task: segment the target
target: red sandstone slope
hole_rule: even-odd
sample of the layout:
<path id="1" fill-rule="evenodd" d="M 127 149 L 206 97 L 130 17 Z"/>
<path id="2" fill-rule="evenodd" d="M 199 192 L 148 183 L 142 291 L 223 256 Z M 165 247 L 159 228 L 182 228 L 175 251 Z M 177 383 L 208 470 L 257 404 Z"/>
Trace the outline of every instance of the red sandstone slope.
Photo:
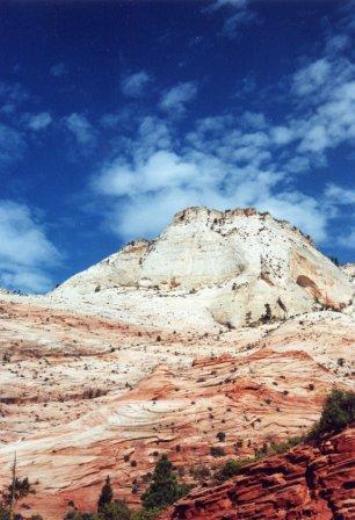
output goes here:
<path id="1" fill-rule="evenodd" d="M 273 456 L 243 468 L 240 475 L 217 487 L 195 491 L 160 516 L 159 520 L 282 520 L 310 519 L 325 520 L 350 520 L 355 518 L 355 428 L 353 427 L 325 441 L 318 448 L 307 445 L 298 446 L 287 454 Z"/>

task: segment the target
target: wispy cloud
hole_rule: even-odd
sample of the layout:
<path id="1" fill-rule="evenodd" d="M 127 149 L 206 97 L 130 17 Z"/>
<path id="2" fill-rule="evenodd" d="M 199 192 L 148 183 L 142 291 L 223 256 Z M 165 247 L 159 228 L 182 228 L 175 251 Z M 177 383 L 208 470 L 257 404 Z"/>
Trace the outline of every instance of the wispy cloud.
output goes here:
<path id="1" fill-rule="evenodd" d="M 347 249 L 355 250 L 355 227 L 353 227 L 348 233 L 342 234 L 338 237 L 338 244 Z"/>
<path id="2" fill-rule="evenodd" d="M 230 38 L 235 38 L 238 34 L 238 29 L 242 26 L 258 21 L 258 18 L 255 12 L 250 9 L 249 4 L 250 4 L 249 0 L 216 0 L 211 3 L 205 11 L 211 13 L 219 11 L 223 13 L 224 18 L 222 34 Z"/>
<path id="3" fill-rule="evenodd" d="M 30 115 L 28 119 L 28 126 L 31 130 L 36 131 L 44 130 L 46 128 L 52 123 L 52 118 L 49 112 L 41 112 L 41 113 Z"/>
<path id="4" fill-rule="evenodd" d="M 178 83 L 162 93 L 158 107 L 151 110 L 148 116 L 135 111 L 126 123 L 130 128 L 117 138 L 110 156 L 92 178 L 91 185 L 97 204 L 101 206 L 108 228 L 121 238 L 130 239 L 139 235 L 154 236 L 167 224 L 175 212 L 188 205 L 203 205 L 223 209 L 240 206 L 250 206 L 269 211 L 277 217 L 288 219 L 320 243 L 328 241 L 330 224 L 354 202 L 354 193 L 339 182 L 328 183 L 319 176 L 319 192 L 315 194 L 309 178 L 326 165 L 332 149 L 355 142 L 355 65 L 343 55 L 344 46 L 349 44 L 347 35 L 343 38 L 327 34 L 322 51 L 315 57 L 303 57 L 302 65 L 277 86 L 284 89 L 283 101 L 288 109 L 277 114 L 260 109 L 260 103 L 246 105 L 244 110 L 239 107 L 197 119 L 177 117 L 187 113 L 187 107 L 198 95 L 198 83 L 194 81 Z M 248 1 L 219 0 L 213 3 L 209 11 L 233 16 L 250 8 Z M 247 91 L 249 98 L 257 83 L 250 77 L 246 85 L 240 83 L 240 90 Z M 343 235 L 350 235 L 350 218 Z"/>
<path id="5" fill-rule="evenodd" d="M 328 223 L 338 215 L 338 207 L 354 202 L 354 193 L 338 184 L 327 185 L 317 196 L 306 195 L 299 187 L 298 176 L 308 174 L 313 167 L 326 164 L 328 151 L 355 138 L 355 67 L 348 61 L 338 56 L 333 47 L 332 51 L 325 50 L 324 55 L 316 60 L 309 60 L 290 78 L 289 111 L 282 122 L 274 123 L 264 113 L 247 110 L 242 113 L 204 117 L 190 124 L 191 130 L 183 135 L 179 130 L 180 119 L 174 116 L 185 113 L 186 106 L 197 94 L 197 86 L 195 82 L 180 83 L 164 93 L 159 108 L 169 116 L 164 120 L 154 117 L 144 117 L 138 122 L 136 133 L 118 144 L 115 158 L 104 165 L 92 182 L 93 192 L 104 198 L 108 225 L 119 237 L 130 238 L 139 235 L 155 235 L 170 219 L 173 213 L 188 205 L 205 205 L 222 209 L 238 206 L 252 206 L 272 212 L 276 217 L 286 218 L 321 242 L 326 239 Z"/>
<path id="6" fill-rule="evenodd" d="M 68 73 L 66 65 L 62 62 L 58 63 L 57 63 L 51 66 L 50 70 L 50 74 L 54 77 L 59 78 L 57 77 L 61 77 L 67 74 Z"/>
<path id="7" fill-rule="evenodd" d="M 16 129 L 4 124 L 0 124 L 0 166 L 6 165 L 19 159 L 23 156 L 26 148 L 26 144 L 23 136 L 21 132 Z"/>
<path id="8" fill-rule="evenodd" d="M 180 115 L 184 113 L 186 109 L 186 105 L 190 102 L 196 97 L 198 88 L 197 87 L 197 83 L 193 81 L 188 82 L 182 82 L 166 91 L 163 95 L 160 103 L 160 107 L 163 111 L 168 112 L 172 112 L 178 115 Z"/>
<path id="9" fill-rule="evenodd" d="M 12 288 L 19 288 L 26 291 L 44 292 L 52 287 L 52 280 L 47 271 L 60 260 L 60 254 L 46 236 L 45 231 L 35 218 L 27 206 L 6 200 L 0 200 L 0 241 L 2 245 L 0 252 L 0 285 Z"/>
<path id="10" fill-rule="evenodd" d="M 143 70 L 138 72 L 128 75 L 121 80 L 121 90 L 124 95 L 128 97 L 137 98 L 142 96 L 145 94 L 146 88 L 152 81 L 151 76 L 145 71 Z"/>
<path id="11" fill-rule="evenodd" d="M 238 206 L 252 206 L 273 211 L 276 216 L 287 218 L 320 240 L 324 239 L 327 219 L 320 202 L 294 189 L 280 189 L 281 183 L 285 180 L 287 173 L 279 169 L 271 154 L 274 145 L 268 127 L 263 131 L 255 129 L 255 124 L 265 126 L 264 118 L 247 113 L 241 119 L 229 116 L 211 117 L 200 120 L 193 131 L 187 135 L 184 143 L 176 146 L 173 130 L 157 120 L 149 120 L 150 131 L 145 134 L 140 132 L 125 153 L 111 163 L 107 164 L 93 182 L 95 192 L 107 197 L 106 208 L 110 208 L 107 220 L 111 229 L 119 235 L 129 239 L 140 234 L 153 236 L 167 223 L 175 212 L 188 205 L 205 205 L 221 209 Z M 243 126 L 238 126 L 240 119 Z"/>
<path id="12" fill-rule="evenodd" d="M 74 137 L 75 137 L 78 144 L 83 146 L 90 147 L 94 145 L 96 140 L 96 134 L 94 128 L 89 121 L 85 115 L 77 113 L 72 113 L 72 114 L 64 118 L 64 122 L 65 126 Z"/>

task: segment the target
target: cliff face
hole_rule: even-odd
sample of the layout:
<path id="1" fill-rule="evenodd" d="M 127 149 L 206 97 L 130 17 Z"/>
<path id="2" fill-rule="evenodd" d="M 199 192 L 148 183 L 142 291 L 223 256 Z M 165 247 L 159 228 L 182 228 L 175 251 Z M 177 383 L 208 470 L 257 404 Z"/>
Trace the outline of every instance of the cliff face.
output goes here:
<path id="1" fill-rule="evenodd" d="M 355 428 L 353 427 L 323 442 L 318 448 L 307 445 L 300 446 L 285 455 L 274 456 L 242 468 L 240 475 L 217 487 L 195 491 L 159 517 L 160 520 L 272 520 L 316 519 L 321 520 L 350 520 L 355 518 Z"/>
<path id="2" fill-rule="evenodd" d="M 202 327 L 206 330 L 214 330 L 221 326 L 238 326 L 268 317 L 280 319 L 322 307 L 344 309 L 349 305 L 353 290 L 346 274 L 314 248 L 310 240 L 286 222 L 275 220 L 268 214 L 262 214 L 250 209 L 221 212 L 204 208 L 190 208 L 176 215 L 170 226 L 154 241 L 137 241 L 92 267 L 68 280 L 51 295 L 52 302 L 68 306 L 80 305 L 88 311 L 93 304 L 99 313 L 112 312 L 115 305 L 119 318 L 136 323 L 150 322 L 153 326 L 180 329 L 194 329 Z M 163 310 L 161 303 L 162 296 L 164 300 Z"/>

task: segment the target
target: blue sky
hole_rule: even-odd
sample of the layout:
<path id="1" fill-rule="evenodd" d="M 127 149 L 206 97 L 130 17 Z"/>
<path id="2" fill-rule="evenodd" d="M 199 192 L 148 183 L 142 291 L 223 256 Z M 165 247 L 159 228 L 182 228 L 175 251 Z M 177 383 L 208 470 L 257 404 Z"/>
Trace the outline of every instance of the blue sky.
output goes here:
<path id="1" fill-rule="evenodd" d="M 355 244 L 354 204 L 355 124 L 355 3 L 316 0 L 283 2 L 236 0 L 142 2 L 48 1 L 1 1 L 0 6 L 0 285 L 28 291 L 42 292 L 115 251 L 132 238 L 157 236 L 175 212 L 186 206 L 205 205 L 221 209 L 252 206 L 287 219 L 311 235 L 324 252 L 344 262 L 353 260 Z"/>

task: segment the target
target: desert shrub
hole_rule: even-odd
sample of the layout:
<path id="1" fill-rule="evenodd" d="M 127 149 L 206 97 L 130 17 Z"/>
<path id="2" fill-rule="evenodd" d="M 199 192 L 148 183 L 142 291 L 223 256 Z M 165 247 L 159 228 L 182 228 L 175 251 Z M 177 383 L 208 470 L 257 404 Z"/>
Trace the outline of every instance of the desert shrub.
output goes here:
<path id="1" fill-rule="evenodd" d="M 223 432 L 218 432 L 216 436 L 219 441 L 220 442 L 224 442 L 226 437 L 226 434 Z"/>
<path id="2" fill-rule="evenodd" d="M 199 481 L 207 479 L 210 475 L 211 473 L 209 467 L 203 464 L 202 464 L 195 466 L 190 469 L 190 474 L 194 479 Z"/>
<path id="3" fill-rule="evenodd" d="M 225 451 L 222 447 L 218 446 L 212 446 L 210 449 L 210 454 L 214 457 L 220 457 L 225 455 Z"/>
<path id="4" fill-rule="evenodd" d="M 170 505 L 183 496 L 189 491 L 190 487 L 179 483 L 178 482 L 171 463 L 166 455 L 162 455 L 162 456 L 157 463 L 152 478 L 152 482 L 150 486 L 142 496 L 142 502 L 145 509 L 161 508 Z"/>
<path id="5" fill-rule="evenodd" d="M 16 477 L 13 482 L 14 483 L 9 484 L 6 491 L 3 495 L 4 505 L 6 506 L 10 506 L 11 502 L 15 502 L 20 499 L 26 497 L 30 493 L 35 493 L 31 486 L 27 477 L 23 478 L 23 479 Z"/>
<path id="6" fill-rule="evenodd" d="M 215 477 L 220 481 L 224 481 L 235 476 L 239 474 L 242 467 L 253 461 L 249 458 L 244 458 L 242 459 L 229 459 L 223 466 L 216 474 Z"/>
<path id="7" fill-rule="evenodd" d="M 265 306 L 265 311 L 263 315 L 261 316 L 260 321 L 265 324 L 266 323 L 270 322 L 272 319 L 272 314 L 271 307 L 269 303 L 266 303 Z"/>
<path id="8" fill-rule="evenodd" d="M 279 443 L 271 442 L 270 446 L 268 448 L 268 453 L 273 454 L 281 454 L 286 452 L 303 441 L 304 437 L 298 436 L 300 437 L 291 437 L 285 441 Z"/>
<path id="9" fill-rule="evenodd" d="M 158 515 L 161 511 L 161 509 L 157 508 L 153 508 L 148 510 L 147 509 L 143 509 L 138 511 L 132 512 L 131 520 L 154 520 Z"/>
<path id="10" fill-rule="evenodd" d="M 119 500 L 117 500 L 105 505 L 100 511 L 100 516 L 102 516 L 104 520 L 131 520 L 131 511 L 124 502 Z"/>
<path id="11" fill-rule="evenodd" d="M 352 422 L 355 421 L 355 392 L 349 391 L 343 391 L 335 389 L 331 393 L 326 400 L 324 404 L 320 420 L 312 429 L 309 435 L 309 439 L 318 439 L 327 433 L 339 432 Z"/>
<path id="12" fill-rule="evenodd" d="M 113 492 L 109 476 L 107 476 L 105 483 L 102 488 L 98 501 L 98 512 L 101 512 L 106 506 L 112 502 L 113 494 Z"/>

